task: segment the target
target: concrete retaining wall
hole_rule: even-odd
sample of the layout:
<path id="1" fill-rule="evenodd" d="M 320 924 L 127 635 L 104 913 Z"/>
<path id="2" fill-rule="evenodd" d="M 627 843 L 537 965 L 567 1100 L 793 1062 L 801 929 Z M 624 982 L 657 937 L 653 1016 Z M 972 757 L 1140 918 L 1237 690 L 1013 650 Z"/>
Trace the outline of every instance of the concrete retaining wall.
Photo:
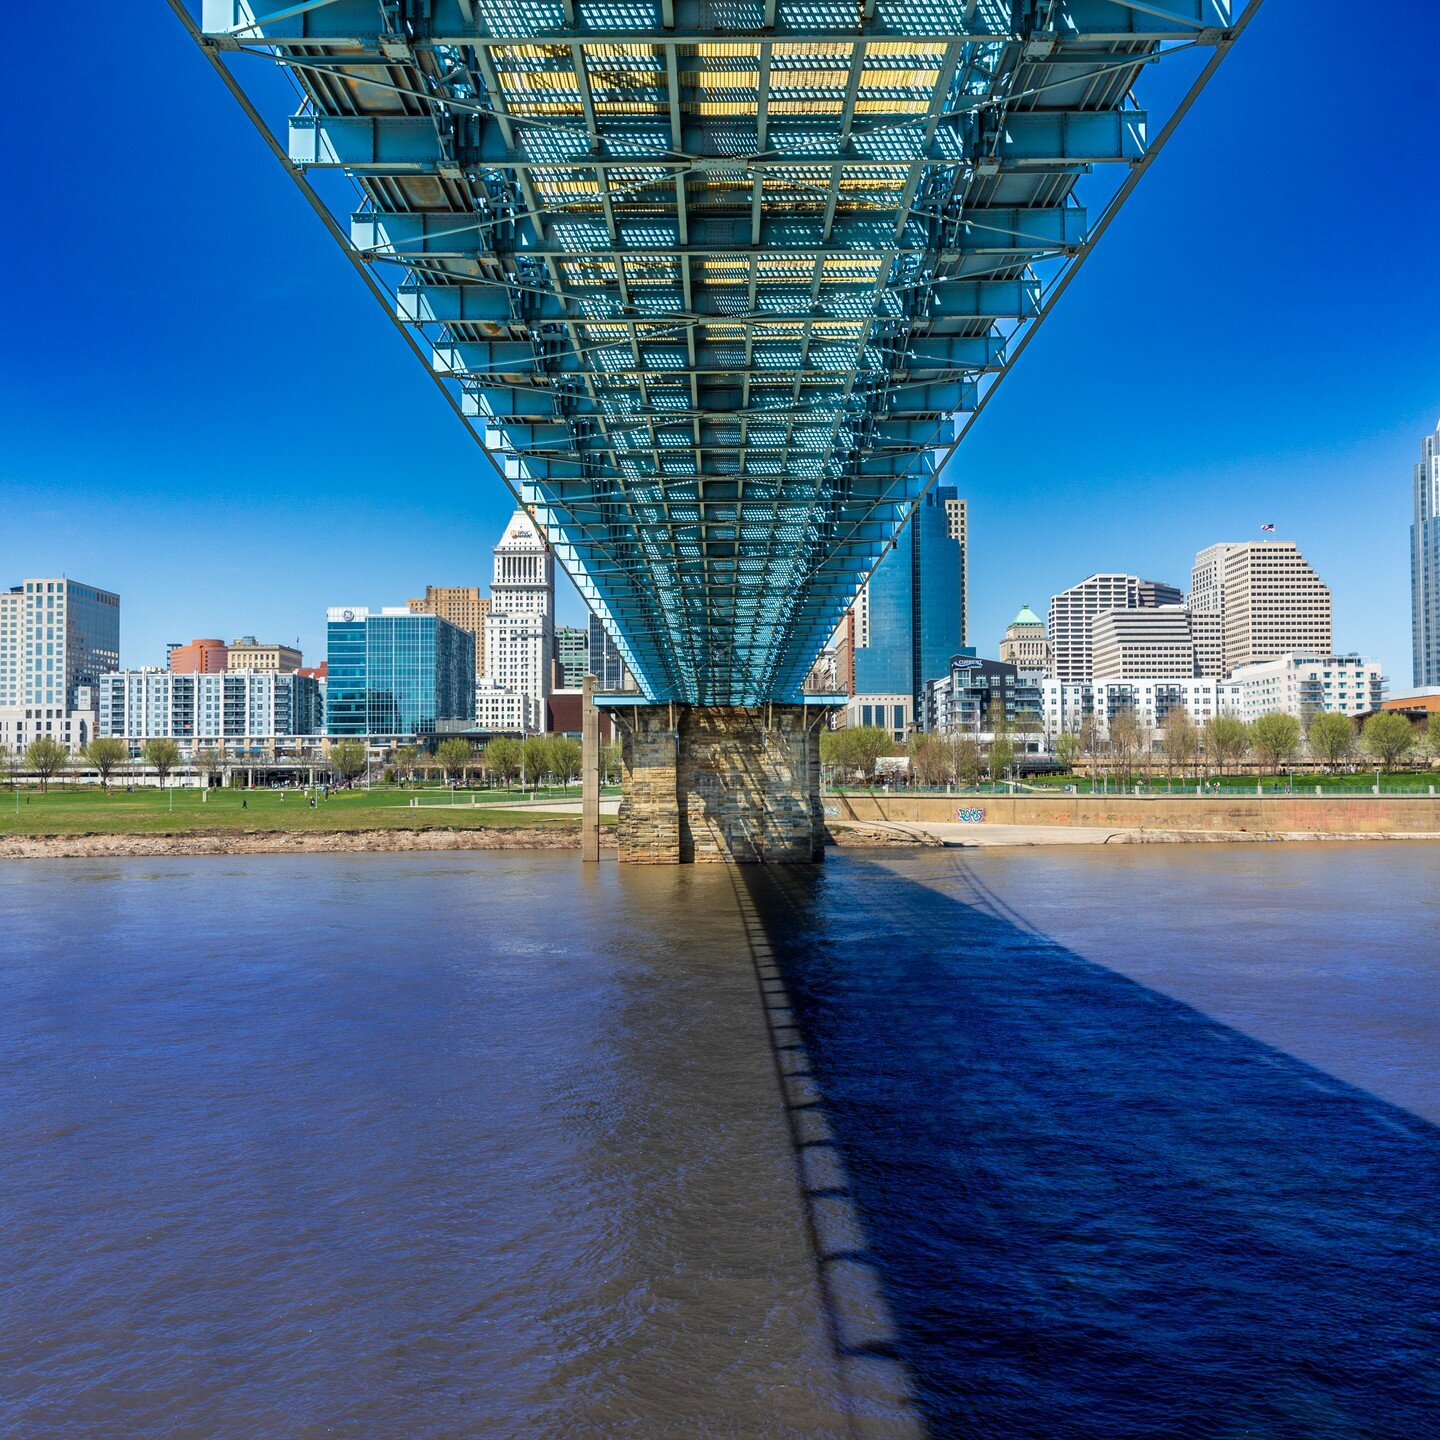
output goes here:
<path id="1" fill-rule="evenodd" d="M 1440 797 L 1366 796 L 1084 796 L 1080 795 L 948 796 L 873 793 L 861 795 L 824 795 L 823 801 L 826 818 L 858 821 L 941 822 L 960 820 L 959 811 L 982 812 L 986 822 L 1021 825 L 1065 825 L 1170 830 L 1270 832 L 1440 834 Z"/>

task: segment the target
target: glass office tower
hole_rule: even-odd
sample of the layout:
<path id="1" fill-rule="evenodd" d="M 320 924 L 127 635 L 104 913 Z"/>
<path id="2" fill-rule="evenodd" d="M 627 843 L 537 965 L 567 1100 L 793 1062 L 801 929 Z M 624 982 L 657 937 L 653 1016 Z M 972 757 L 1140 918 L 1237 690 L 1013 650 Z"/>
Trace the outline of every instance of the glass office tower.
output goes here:
<path id="1" fill-rule="evenodd" d="M 936 485 L 927 493 L 896 545 L 880 562 L 868 583 L 868 645 L 854 652 L 856 695 L 909 695 L 917 718 L 922 715 L 926 682 L 948 676 L 951 658 L 964 650 L 964 629 L 961 542 L 953 532 L 947 506 L 959 498 L 955 487 Z"/>
<path id="2" fill-rule="evenodd" d="M 334 607 L 328 612 L 326 733 L 333 737 L 432 736 L 441 722 L 466 722 L 475 718 L 475 636 L 439 617 L 389 607 L 375 614 L 362 607 Z"/>
<path id="3" fill-rule="evenodd" d="M 46 707 L 49 719 L 78 708 L 77 691 L 119 668 L 119 598 L 117 594 L 62 577 L 28 580 L 0 593 L 0 707 Z"/>
<path id="4" fill-rule="evenodd" d="M 626 668 L 620 650 L 599 617 L 592 613 L 589 618 L 588 636 L 589 644 L 589 671 L 597 677 L 597 689 L 606 692 L 616 692 L 625 688 Z"/>

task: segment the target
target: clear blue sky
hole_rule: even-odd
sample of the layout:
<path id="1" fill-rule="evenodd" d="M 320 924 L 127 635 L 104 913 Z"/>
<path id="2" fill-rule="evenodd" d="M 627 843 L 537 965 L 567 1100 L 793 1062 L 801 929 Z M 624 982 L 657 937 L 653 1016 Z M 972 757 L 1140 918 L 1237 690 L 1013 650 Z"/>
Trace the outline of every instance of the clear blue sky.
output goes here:
<path id="1" fill-rule="evenodd" d="M 161 663 L 166 640 L 246 633 L 301 642 L 318 659 L 328 603 L 400 603 L 427 583 L 481 583 L 511 503 L 465 432 L 164 5 L 23 8 L 7 36 L 19 56 L 0 101 L 8 147 L 2 272 L 10 276 L 0 357 L 0 583 L 59 571 L 120 591 L 125 663 Z M 1214 541 L 1255 537 L 1264 521 L 1299 543 L 1334 589 L 1337 643 L 1385 662 L 1396 690 L 1409 688 L 1408 487 L 1421 436 L 1440 416 L 1440 187 L 1435 60 L 1440 21 L 1425 0 L 1402 0 L 1367 27 L 1339 0 L 1270 0 L 975 428 L 950 472 L 972 503 L 972 641 L 993 655 L 1002 627 L 1023 601 L 1043 612 L 1051 593 L 1098 569 L 1128 569 L 1184 585 L 1194 550 Z M 567 594 L 561 620 L 582 613 Z"/>

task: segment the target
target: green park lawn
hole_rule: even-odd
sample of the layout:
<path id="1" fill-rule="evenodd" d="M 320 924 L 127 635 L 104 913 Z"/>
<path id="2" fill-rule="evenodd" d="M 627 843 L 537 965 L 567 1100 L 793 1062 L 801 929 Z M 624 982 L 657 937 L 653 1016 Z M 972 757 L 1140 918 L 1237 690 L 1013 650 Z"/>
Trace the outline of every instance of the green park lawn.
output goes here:
<path id="1" fill-rule="evenodd" d="M 515 791 L 477 791 L 475 808 L 469 807 L 470 792 L 460 792 L 458 806 L 449 807 L 447 791 L 388 788 L 336 792 L 312 809 L 303 791 L 211 789 L 208 793 L 195 788 L 112 790 L 107 794 L 95 787 L 51 788 L 47 793 L 28 785 L 0 790 L 0 836 L 201 834 L 209 832 L 352 831 L 375 829 L 578 828 L 579 814 L 550 814 L 518 808 L 522 797 Z M 565 798 L 579 800 L 578 786 Z M 422 800 L 419 808 L 409 806 L 414 797 Z"/>

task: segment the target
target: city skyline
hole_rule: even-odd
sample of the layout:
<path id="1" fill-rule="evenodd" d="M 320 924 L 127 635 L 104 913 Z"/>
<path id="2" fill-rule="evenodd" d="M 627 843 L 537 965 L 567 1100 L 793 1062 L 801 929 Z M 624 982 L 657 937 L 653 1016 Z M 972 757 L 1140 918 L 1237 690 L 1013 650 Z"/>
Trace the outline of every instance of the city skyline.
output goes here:
<path id="1" fill-rule="evenodd" d="M 208 349 L 195 364 L 191 313 L 134 281 L 155 262 L 154 190 L 130 135 L 88 126 L 60 94 L 26 74 L 3 100 L 13 125 L 42 125 L 61 163 L 83 163 L 97 193 L 42 192 L 43 177 L 20 172 L 16 204 L 44 218 L 45 253 L 7 237 L 12 270 L 37 277 L 16 296 L 0 391 L 7 436 L 0 486 L 25 524 L 0 527 L 0 572 L 75 575 L 125 594 L 124 663 L 162 663 L 167 640 L 253 631 L 322 654 L 324 608 L 335 593 L 407 596 L 417 583 L 483 584 L 490 540 L 514 503 L 357 283 L 213 77 L 189 62 L 188 42 L 169 14 L 100 15 L 81 37 L 78 17 L 55 17 L 83 72 L 116 46 L 145 43 L 174 78 L 172 92 L 136 92 L 134 129 L 164 131 L 177 170 L 224 165 L 226 187 L 195 186 L 166 228 L 167 291 L 205 296 Z M 1100 567 L 1184 582 L 1197 536 L 1256 539 L 1264 522 L 1299 544 L 1335 591 L 1335 647 L 1374 656 L 1402 689 L 1410 661 L 1408 527 L 1417 439 L 1440 418 L 1440 368 L 1427 341 L 1440 283 L 1423 255 L 1440 200 L 1382 135 L 1380 115 L 1316 111 L 1299 98 L 1349 75 L 1336 5 L 1318 4 L 1313 28 L 1296 37 L 1272 10 L 1260 17 L 983 417 L 944 476 L 971 503 L 970 643 L 991 652 L 1017 607 Z M 1339 168 L 1364 165 L 1380 216 L 1407 216 L 1385 274 L 1352 267 L 1344 233 L 1293 224 L 1310 203 L 1308 160 L 1321 145 Z M 1386 340 L 1363 370 L 1342 369 L 1339 332 L 1316 296 L 1337 272 Z M 1286 240 L 1284 283 L 1228 241 L 1232 215 Z M 1267 167 L 1216 173 L 1207 156 L 1241 148 L 1257 119 L 1267 124 Z M 1423 121 L 1425 61 L 1401 55 L 1396 88 L 1403 115 Z M 111 243 L 96 251 L 84 216 L 97 204 L 116 217 Z M 1115 301 L 1133 296 L 1123 334 L 1094 350 Z M 556 622 L 584 623 L 580 597 L 560 583 Z M 326 313 L 325 363 L 317 363 L 307 313 Z M 378 398 L 406 424 L 364 424 Z M 196 119 L 180 134 L 168 122 L 178 104 Z M 63 330 L 87 335 L 79 350 L 52 344 Z M 254 258 L 285 251 L 284 276 Z M 1098 359 L 1076 368 L 1082 342 Z M 244 380 L 217 388 L 216 370 Z M 305 403 L 295 403 L 302 356 Z"/>

